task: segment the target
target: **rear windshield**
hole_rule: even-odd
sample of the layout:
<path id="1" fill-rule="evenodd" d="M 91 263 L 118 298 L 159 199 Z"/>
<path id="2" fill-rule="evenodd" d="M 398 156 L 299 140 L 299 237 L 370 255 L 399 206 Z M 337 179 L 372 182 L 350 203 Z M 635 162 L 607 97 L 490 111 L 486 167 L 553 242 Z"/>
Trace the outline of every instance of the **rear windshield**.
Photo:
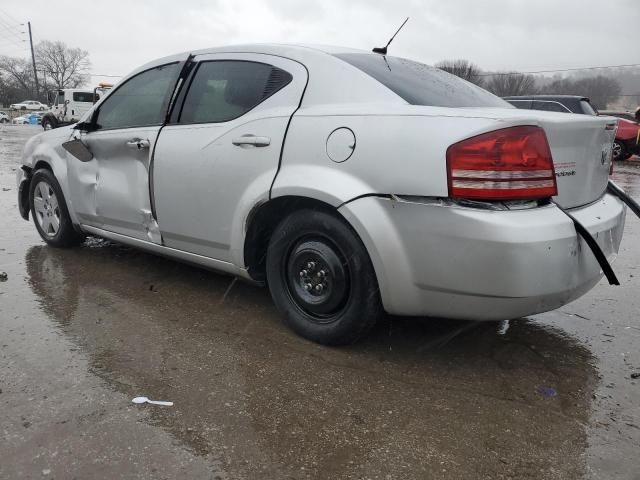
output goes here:
<path id="1" fill-rule="evenodd" d="M 410 104 L 417 105 L 448 107 L 490 107 L 515 108 L 509 103 L 481 88 L 444 71 L 421 63 L 397 57 L 384 56 L 379 54 L 353 53 L 334 55 L 368 74 L 394 92 Z"/>
<path id="2" fill-rule="evenodd" d="M 93 101 L 93 93 L 91 92 L 73 92 L 73 100 L 76 102 L 85 102 L 92 103 Z"/>

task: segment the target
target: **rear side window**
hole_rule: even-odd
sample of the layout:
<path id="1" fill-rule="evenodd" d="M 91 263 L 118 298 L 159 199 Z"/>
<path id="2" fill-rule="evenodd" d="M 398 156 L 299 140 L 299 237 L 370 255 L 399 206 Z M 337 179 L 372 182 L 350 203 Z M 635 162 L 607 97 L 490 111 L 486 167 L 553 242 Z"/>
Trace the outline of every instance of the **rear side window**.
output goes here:
<path id="1" fill-rule="evenodd" d="M 271 65 L 256 62 L 229 60 L 202 62 L 196 72 L 185 99 L 180 117 L 179 123 L 214 123 L 230 121 L 244 114 L 291 82 L 292 76 L 287 72 Z"/>
<path id="2" fill-rule="evenodd" d="M 73 92 L 73 101 L 78 102 L 84 102 L 93 103 L 93 93 L 91 92 Z"/>
<path id="3" fill-rule="evenodd" d="M 417 105 L 448 107 L 490 107 L 513 108 L 509 103 L 481 88 L 444 71 L 424 64 L 402 58 L 385 56 L 378 54 L 354 53 L 334 55 L 359 69 L 379 81 L 410 104 Z"/>
<path id="4" fill-rule="evenodd" d="M 532 101 L 530 100 L 513 100 L 509 99 L 508 102 L 514 106 L 519 109 L 531 109 L 532 107 Z"/>
<path id="5" fill-rule="evenodd" d="M 533 109 L 537 110 L 557 112 L 570 113 L 569 109 L 565 107 L 561 104 L 555 101 L 535 101 L 534 104 Z"/>

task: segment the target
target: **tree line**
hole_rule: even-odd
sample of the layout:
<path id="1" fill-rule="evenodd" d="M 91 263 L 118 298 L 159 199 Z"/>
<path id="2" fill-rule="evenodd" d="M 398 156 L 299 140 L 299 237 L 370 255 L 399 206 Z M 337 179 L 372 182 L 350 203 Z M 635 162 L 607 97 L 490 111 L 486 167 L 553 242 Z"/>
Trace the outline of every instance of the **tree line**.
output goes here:
<path id="1" fill-rule="evenodd" d="M 37 44 L 34 49 L 36 68 L 38 76 L 38 88 L 36 88 L 32 59 L 6 56 L 0 56 L 0 104 L 7 105 L 27 100 L 37 100 L 47 103 L 47 91 L 68 88 L 77 88 L 89 82 L 89 70 L 91 65 L 88 52 L 79 48 L 72 48 L 59 41 L 54 42 L 45 40 Z"/>
<path id="2" fill-rule="evenodd" d="M 562 95 L 579 95 L 588 97 L 597 109 L 606 109 L 609 104 L 616 101 L 621 93 L 621 86 L 616 79 L 602 75 L 590 76 L 579 78 L 566 78 L 558 77 L 550 79 L 546 77 L 539 78 L 533 75 L 515 71 L 499 72 L 487 72 L 469 61 L 460 59 L 461 60 L 447 60 L 439 62 L 435 66 L 475 84 L 501 97 L 519 95 L 549 94 Z"/>

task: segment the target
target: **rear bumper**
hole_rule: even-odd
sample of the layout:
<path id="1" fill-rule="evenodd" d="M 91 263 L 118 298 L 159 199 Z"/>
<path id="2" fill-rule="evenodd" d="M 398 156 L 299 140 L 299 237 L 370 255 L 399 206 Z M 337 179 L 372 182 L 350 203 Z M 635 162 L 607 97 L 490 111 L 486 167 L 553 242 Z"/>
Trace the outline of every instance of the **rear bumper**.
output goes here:
<path id="1" fill-rule="evenodd" d="M 590 290 L 602 278 L 602 271 L 591 250 L 577 234 L 572 221 L 555 206 L 516 211 L 491 211 L 429 203 L 410 203 L 375 197 L 365 197 L 344 205 L 340 210 L 360 235 L 371 257 L 377 275 L 384 307 L 389 313 L 403 315 L 420 315 L 477 320 L 498 320 L 514 318 L 550 310 L 572 301 Z M 606 193 L 599 201 L 585 207 L 571 210 L 572 215 L 592 234 L 610 262 L 616 258 L 624 227 L 626 208 L 618 198 Z"/>

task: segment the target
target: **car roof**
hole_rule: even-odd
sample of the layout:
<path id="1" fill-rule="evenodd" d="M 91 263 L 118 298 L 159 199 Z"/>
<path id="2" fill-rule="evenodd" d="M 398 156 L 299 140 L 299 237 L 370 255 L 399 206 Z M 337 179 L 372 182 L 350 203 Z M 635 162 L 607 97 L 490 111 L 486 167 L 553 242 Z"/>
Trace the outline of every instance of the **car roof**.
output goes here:
<path id="1" fill-rule="evenodd" d="M 546 94 L 544 95 L 530 95 L 514 96 L 510 96 L 502 97 L 506 100 L 584 100 L 589 101 L 588 97 L 576 95 L 550 95 Z"/>
<path id="2" fill-rule="evenodd" d="M 335 56 L 339 54 L 354 53 L 377 55 L 368 51 L 343 47 L 320 45 L 304 45 L 265 43 L 215 47 L 185 52 L 157 59 L 138 68 L 121 79 L 110 92 L 116 91 L 119 85 L 133 76 L 146 70 L 162 65 L 186 60 L 189 55 L 198 56 L 221 53 L 238 54 L 260 54 L 276 56 L 294 61 L 304 66 L 309 75 L 304 98 L 304 105 L 341 103 L 358 103 L 376 101 L 406 104 L 406 101 L 372 77 Z M 334 88 L 339 84 L 344 88 Z"/>

